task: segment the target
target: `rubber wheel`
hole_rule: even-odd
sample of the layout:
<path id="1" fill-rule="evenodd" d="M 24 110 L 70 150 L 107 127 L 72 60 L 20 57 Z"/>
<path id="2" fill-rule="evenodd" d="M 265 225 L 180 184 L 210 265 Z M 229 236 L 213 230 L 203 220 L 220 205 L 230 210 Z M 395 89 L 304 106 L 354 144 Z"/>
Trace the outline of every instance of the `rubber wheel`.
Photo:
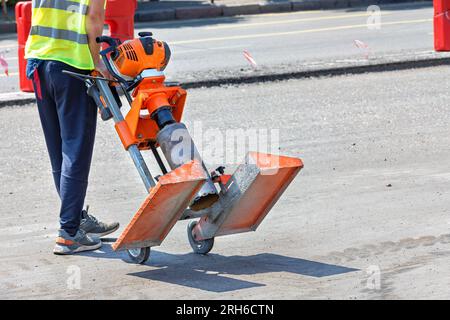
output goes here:
<path id="1" fill-rule="evenodd" d="M 132 261 L 133 262 L 139 264 L 143 264 L 149 259 L 150 253 L 150 247 L 143 247 L 145 248 L 127 249 L 128 255 Z"/>
<path id="2" fill-rule="evenodd" d="M 194 239 L 192 231 L 197 224 L 197 222 L 195 221 L 191 221 L 188 225 L 187 230 L 189 242 L 194 252 L 198 254 L 206 254 L 210 252 L 213 247 L 214 243 L 214 238 L 202 240 L 196 240 Z"/>

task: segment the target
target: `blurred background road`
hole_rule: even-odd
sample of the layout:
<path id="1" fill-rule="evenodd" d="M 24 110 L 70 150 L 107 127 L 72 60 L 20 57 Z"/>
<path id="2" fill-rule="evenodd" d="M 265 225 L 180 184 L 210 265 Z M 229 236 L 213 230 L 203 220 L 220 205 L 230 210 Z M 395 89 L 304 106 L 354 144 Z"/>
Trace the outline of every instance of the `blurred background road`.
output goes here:
<path id="1" fill-rule="evenodd" d="M 249 75 L 253 73 L 253 68 L 243 55 L 244 50 L 248 51 L 257 63 L 258 70 L 294 70 L 300 65 L 310 65 L 345 61 L 349 63 L 373 59 L 380 56 L 387 57 L 392 56 L 401 58 L 405 54 L 418 54 L 432 51 L 432 19 L 433 11 L 431 3 L 404 3 L 397 5 L 381 5 L 380 29 L 367 27 L 367 22 L 374 22 L 364 8 L 356 8 L 339 10 L 311 11 L 241 16 L 153 23 L 136 23 L 136 34 L 141 31 L 153 31 L 155 37 L 168 42 L 172 50 L 172 62 L 167 69 L 168 80 L 173 80 L 185 82 L 238 74 Z M 10 78 L 0 72 L 0 93 L 18 91 L 17 45 L 15 35 L 0 35 L 0 53 L 4 54 L 9 65 Z"/>

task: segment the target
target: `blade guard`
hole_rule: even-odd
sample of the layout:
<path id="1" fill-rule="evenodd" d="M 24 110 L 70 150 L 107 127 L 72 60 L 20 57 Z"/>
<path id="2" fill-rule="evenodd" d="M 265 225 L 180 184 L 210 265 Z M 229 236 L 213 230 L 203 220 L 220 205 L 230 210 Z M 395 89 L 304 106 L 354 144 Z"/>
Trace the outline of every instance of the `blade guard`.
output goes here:
<path id="1" fill-rule="evenodd" d="M 161 177 L 155 187 L 151 189 L 149 194 L 130 222 L 117 240 L 112 246 L 114 250 L 130 249 L 148 247 L 160 245 L 171 229 L 181 216 L 195 195 L 204 183 L 207 177 L 201 165 L 198 161 L 194 160 L 180 167 Z"/>
<path id="2" fill-rule="evenodd" d="M 208 214 L 201 218 L 199 222 L 193 230 L 193 235 L 195 239 L 202 240 L 225 235 L 251 231 L 255 231 L 260 224 L 288 186 L 303 167 L 303 163 L 300 159 L 296 158 L 253 152 L 247 154 L 245 163 L 240 165 L 232 176 L 230 177 L 225 186 L 225 192 L 222 191 L 220 195 L 220 201 Z"/>

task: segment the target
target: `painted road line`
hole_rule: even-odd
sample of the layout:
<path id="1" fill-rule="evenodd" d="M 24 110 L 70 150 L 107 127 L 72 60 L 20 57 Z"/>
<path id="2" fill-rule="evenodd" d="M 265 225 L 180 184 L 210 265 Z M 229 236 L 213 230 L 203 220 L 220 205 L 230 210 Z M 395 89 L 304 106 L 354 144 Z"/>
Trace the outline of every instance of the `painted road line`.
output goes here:
<path id="1" fill-rule="evenodd" d="M 348 19 L 358 17 L 369 17 L 373 14 L 365 12 L 366 13 L 352 14 L 339 15 L 320 17 L 304 18 L 296 19 L 282 20 L 261 22 L 249 23 L 244 23 L 233 25 L 227 25 L 217 26 L 205 27 L 205 30 L 230 29 L 235 28 L 259 27 L 260 26 L 271 25 L 286 24 L 302 22 L 318 21 L 327 20 L 331 20 Z M 381 16 L 389 15 L 394 14 L 391 12 L 387 13 L 381 12 Z"/>
<path id="2" fill-rule="evenodd" d="M 279 17 L 277 16 L 295 15 L 299 15 L 316 14 L 333 13 L 333 11 L 325 10 L 309 10 L 305 11 L 294 11 L 288 12 L 270 13 L 260 14 L 244 15 L 247 16 L 258 18 L 261 17 L 261 18 L 273 16 Z"/>
<path id="3" fill-rule="evenodd" d="M 230 36 L 211 38 L 196 39 L 192 40 L 175 41 L 168 44 L 172 45 L 187 44 L 197 43 L 218 41 L 233 40 L 250 39 L 255 38 L 268 38 L 272 37 L 302 34 L 322 32 L 343 30 L 363 28 L 367 28 L 367 24 L 350 25 L 333 27 L 300 30 L 284 32 L 266 33 L 244 35 Z M 434 19 L 418 19 L 416 20 L 409 20 L 390 22 L 384 22 L 380 24 L 381 27 L 386 26 L 394 25 L 411 24 L 415 24 L 428 22 L 432 22 Z"/>
<path id="4" fill-rule="evenodd" d="M 175 56 L 181 54 L 185 54 L 202 51 L 217 51 L 230 50 L 238 48 L 244 48 L 245 46 L 241 44 L 237 45 L 228 46 L 208 47 L 204 47 L 198 48 L 180 45 L 177 47 L 186 49 L 188 50 L 184 50 L 178 51 L 174 49 L 172 53 Z"/>
<path id="5" fill-rule="evenodd" d="M 19 75 L 19 73 L 17 72 L 13 72 L 15 73 L 9 73 L 9 76 L 5 75 L 7 74 L 2 73 L 1 72 L 0 77 L 14 77 Z"/>
<path id="6" fill-rule="evenodd" d="M 9 45 L 0 45 L 0 49 L 14 48 L 18 48 L 18 45 L 16 44 L 11 44 Z"/>

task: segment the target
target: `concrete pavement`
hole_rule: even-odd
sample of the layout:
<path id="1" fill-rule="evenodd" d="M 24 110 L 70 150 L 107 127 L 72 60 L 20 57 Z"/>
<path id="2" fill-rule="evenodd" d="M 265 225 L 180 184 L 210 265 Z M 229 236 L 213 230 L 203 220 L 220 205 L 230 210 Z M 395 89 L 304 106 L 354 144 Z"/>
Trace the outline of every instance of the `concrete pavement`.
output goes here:
<path id="1" fill-rule="evenodd" d="M 124 298 L 221 299 L 313 298 L 364 299 L 449 298 L 450 272 L 450 204 L 448 163 L 450 138 L 447 83 L 449 67 L 442 66 L 425 69 L 284 81 L 280 82 L 190 90 L 185 118 L 190 125 L 200 121 L 205 132 L 202 151 L 208 155 L 223 144 L 218 137 L 230 128 L 280 128 L 280 153 L 302 157 L 306 166 L 256 232 L 218 238 L 211 254 L 207 256 L 191 255 L 185 232 L 186 222 L 179 223 L 160 247 L 154 249 L 149 263 L 138 266 L 121 261 L 124 255 L 112 252 L 109 243 L 94 253 L 59 258 L 51 253 L 57 226 L 57 196 L 53 188 L 49 165 L 35 105 L 18 108 L 8 107 L 0 109 L 2 135 L 0 139 L 0 198 L 3 204 L 0 219 L 0 298 L 28 298 L 51 299 L 65 298 L 106 299 Z M 142 184 L 127 154 L 123 151 L 112 123 L 99 123 L 88 198 L 92 213 L 105 220 L 120 220 L 123 229 L 145 196 Z M 80 274 L 80 287 L 72 280 Z M 206 164 L 214 165 L 207 155 Z"/>

